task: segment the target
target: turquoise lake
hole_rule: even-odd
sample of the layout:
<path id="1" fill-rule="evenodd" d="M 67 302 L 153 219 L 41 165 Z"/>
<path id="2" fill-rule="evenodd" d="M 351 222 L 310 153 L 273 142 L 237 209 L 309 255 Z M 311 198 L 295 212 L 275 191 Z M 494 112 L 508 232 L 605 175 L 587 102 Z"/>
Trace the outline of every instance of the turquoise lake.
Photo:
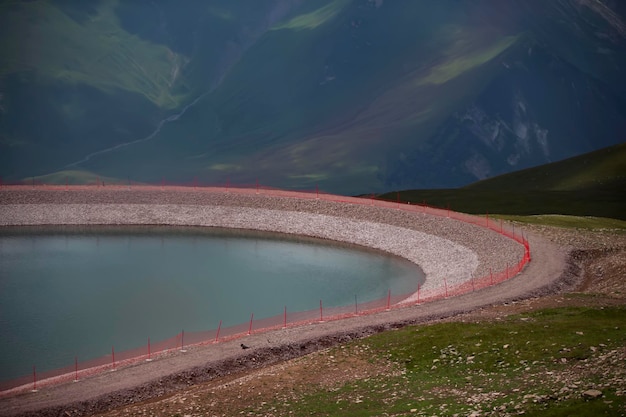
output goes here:
<path id="1" fill-rule="evenodd" d="M 217 328 L 219 321 L 225 326 L 246 323 L 254 313 L 254 319 L 282 315 L 285 308 L 290 312 L 318 309 L 320 300 L 328 307 L 355 304 L 385 297 L 390 290 L 393 294 L 410 294 L 424 281 L 422 270 L 407 261 L 375 251 L 326 241 L 272 234 L 204 228 L 135 227 L 131 228 L 100 227 L 84 228 L 50 228 L 3 229 L 0 234 L 0 330 L 3 342 L 0 346 L 0 382 L 29 374 L 34 366 L 43 371 L 73 364 L 75 356 L 85 360 L 109 354 L 113 345 L 117 351 L 145 345 L 148 336 L 154 341 L 164 340 L 184 330 L 192 332 Z"/>

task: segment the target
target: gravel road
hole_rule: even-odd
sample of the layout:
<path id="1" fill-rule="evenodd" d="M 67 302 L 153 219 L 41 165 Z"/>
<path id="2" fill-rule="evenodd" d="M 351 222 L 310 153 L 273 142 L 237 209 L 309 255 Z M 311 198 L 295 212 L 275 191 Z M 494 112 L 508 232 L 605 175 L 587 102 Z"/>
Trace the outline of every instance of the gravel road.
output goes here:
<path id="1" fill-rule="evenodd" d="M 425 288 L 440 289 L 444 276 L 451 283 L 458 283 L 504 269 L 520 261 L 525 251 L 522 245 L 491 230 L 447 217 L 368 204 L 354 204 L 332 201 L 329 196 L 300 198 L 295 194 L 270 195 L 266 193 L 216 190 L 140 189 L 82 189 L 78 188 L 38 189 L 3 187 L 0 191 L 0 227 L 32 225 L 128 225 L 133 224 L 228 227 L 290 233 L 357 244 L 398 255 L 418 264 L 426 274 Z M 130 366 L 84 379 L 75 384 L 69 383 L 47 387 L 36 393 L 29 392 L 0 398 L 0 415 L 89 415 L 129 403 L 146 400 L 200 382 L 241 370 L 263 366 L 303 355 L 337 343 L 392 328 L 454 315 L 488 305 L 538 296 L 568 288 L 578 279 L 577 271 L 567 260 L 565 249 L 529 233 L 532 261 L 521 274 L 500 284 L 460 296 L 379 313 L 247 335 L 245 342 L 252 349 L 240 350 L 241 339 L 193 347 L 185 353 L 166 355 L 152 362 Z"/>

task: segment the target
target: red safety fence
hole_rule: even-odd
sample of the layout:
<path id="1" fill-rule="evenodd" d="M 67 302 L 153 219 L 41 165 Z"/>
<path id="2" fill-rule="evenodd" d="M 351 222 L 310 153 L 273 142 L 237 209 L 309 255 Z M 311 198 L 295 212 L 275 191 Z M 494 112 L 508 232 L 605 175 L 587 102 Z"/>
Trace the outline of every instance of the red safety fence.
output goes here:
<path id="1" fill-rule="evenodd" d="M 78 380 L 92 375 L 183 351 L 188 347 L 223 342 L 255 333 L 370 314 L 465 294 L 500 283 L 518 274 L 531 259 L 529 243 L 522 233 L 498 220 L 490 219 L 488 215 L 475 216 L 421 204 L 411 204 L 407 202 L 382 200 L 372 197 L 367 198 L 342 196 L 320 192 L 317 188 L 311 191 L 291 191 L 262 186 L 257 183 L 247 186 L 227 184 L 220 186 L 211 186 L 194 181 L 188 184 L 172 184 L 164 180 L 158 185 L 149 185 L 132 182 L 106 182 L 99 179 L 91 184 L 72 185 L 68 184 L 45 184 L 35 180 L 16 182 L 8 184 L 0 179 L 0 189 L 78 190 L 115 189 L 183 191 L 196 190 L 206 192 L 230 192 L 244 194 L 257 194 L 266 196 L 305 199 L 318 199 L 332 202 L 372 206 L 450 218 L 490 229 L 523 245 L 524 253 L 519 262 L 501 271 L 490 271 L 486 276 L 474 278 L 456 285 L 449 285 L 444 278 L 444 286 L 423 291 L 419 286 L 416 292 L 408 294 L 392 294 L 390 290 L 385 297 L 361 303 L 355 298 L 355 304 L 336 307 L 326 307 L 320 299 L 319 308 L 307 311 L 289 312 L 285 306 L 283 313 L 272 317 L 256 319 L 252 313 L 249 322 L 223 328 L 221 321 L 215 329 L 197 332 L 182 332 L 168 339 L 154 342 L 147 339 L 144 346 L 117 352 L 111 346 L 111 353 L 102 357 L 85 361 L 75 358 L 74 363 L 65 367 L 39 372 L 34 366 L 32 374 L 0 383 L 0 396 L 10 395 L 27 390 L 34 390 L 54 384 Z"/>

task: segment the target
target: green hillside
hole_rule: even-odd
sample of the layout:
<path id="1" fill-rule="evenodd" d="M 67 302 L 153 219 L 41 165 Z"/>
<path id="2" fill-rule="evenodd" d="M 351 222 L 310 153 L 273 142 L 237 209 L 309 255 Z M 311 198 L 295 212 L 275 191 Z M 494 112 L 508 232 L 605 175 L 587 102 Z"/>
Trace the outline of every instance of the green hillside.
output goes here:
<path id="1" fill-rule="evenodd" d="M 374 190 L 387 187 L 388 158 L 423 144 L 431 145 L 429 138 L 450 114 L 479 95 L 483 86 L 502 69 L 496 58 L 522 39 L 522 32 L 497 23 L 482 29 L 466 19 L 463 8 L 451 11 L 449 3 L 435 6 L 434 10 L 450 27 L 440 28 L 440 22 L 431 20 L 432 7 L 418 1 L 379 8 L 365 8 L 359 1 L 327 1 L 307 4 L 293 16 L 275 25 L 258 40 L 232 69 L 215 91 L 186 114 L 184 121 L 164 129 L 155 140 L 108 154 L 84 165 L 87 169 L 112 176 L 121 170 L 139 178 L 145 171 L 160 171 L 157 175 L 183 179 L 195 175 L 220 184 L 228 180 L 247 184 L 259 177 L 263 182 L 285 187 L 303 188 L 320 187 L 338 192 L 351 192 L 358 188 Z M 148 156 L 139 169 L 135 162 L 139 155 Z M 397 23 L 389 28 L 390 20 Z"/>
<path id="2" fill-rule="evenodd" d="M 605 191 L 617 194 L 626 190 L 626 143 L 616 145 L 551 164 L 507 174 L 494 178 L 474 183 L 464 188 L 471 190 L 504 190 L 514 185 L 515 189 L 519 191 L 541 190 L 539 191 Z"/>
<path id="3" fill-rule="evenodd" d="M 176 95 L 174 87 L 177 82 L 178 69 L 185 59 L 162 45 L 152 44 L 128 33 L 121 28 L 114 12 L 115 2 L 93 2 L 90 6 L 67 5 L 75 14 L 67 14 L 63 8 L 51 2 L 30 2 L 4 2 L 0 7 L 0 25 L 2 33 L 0 47 L 3 59 L 0 68 L 0 78 L 12 73 L 33 71 L 47 82 L 59 82 L 74 85 L 78 84 L 89 85 L 107 92 L 121 90 L 142 95 L 156 105 L 165 108 L 177 108 L 185 97 Z M 80 109 L 68 106 L 65 110 L 72 119 Z M 77 20 L 77 13 L 82 13 L 83 19 Z"/>
<path id="4" fill-rule="evenodd" d="M 440 207 L 449 207 L 454 210 L 476 214 L 523 215 L 541 215 L 554 214 L 578 216 L 593 216 L 626 220 L 626 149 L 626 143 L 618 145 L 562 161 L 512 173 L 481 181 L 459 189 L 409 190 L 379 195 L 381 199 L 395 200 L 399 197 L 403 201 L 409 201 L 416 204 L 423 203 Z"/>
<path id="5" fill-rule="evenodd" d="M 195 178 L 204 183 L 263 183 L 282 188 L 309 189 L 317 186 L 330 192 L 352 194 L 398 189 L 457 188 L 482 179 L 570 157 L 626 141 L 626 18 L 619 7 L 567 0 L 557 2 L 484 0 L 396 1 L 348 0 L 291 1 L 191 0 L 182 3 L 167 1 L 101 0 L 97 1 L 37 0 L 0 3 L 0 176 L 12 180 L 70 170 L 90 171 L 97 176 L 152 183 L 164 177 L 173 182 L 188 182 Z"/>
<path id="6" fill-rule="evenodd" d="M 159 2 L 152 3 L 118 0 L 105 0 L 85 2 L 56 0 L 0 1 L 0 176 L 13 180 L 71 169 L 85 169 L 72 164 L 105 150 L 150 137 L 168 118 L 174 121 L 184 108 L 212 88 L 245 50 L 273 21 L 264 14 L 273 14 L 277 20 L 289 12 L 290 7 L 275 11 L 276 0 L 251 3 L 216 1 L 189 1 L 184 8 L 177 3 Z M 151 163 L 139 157 L 133 161 L 134 173 Z M 118 169 L 113 176 L 125 178 L 132 172 Z M 114 162 L 111 168 L 122 168 L 122 163 Z"/>

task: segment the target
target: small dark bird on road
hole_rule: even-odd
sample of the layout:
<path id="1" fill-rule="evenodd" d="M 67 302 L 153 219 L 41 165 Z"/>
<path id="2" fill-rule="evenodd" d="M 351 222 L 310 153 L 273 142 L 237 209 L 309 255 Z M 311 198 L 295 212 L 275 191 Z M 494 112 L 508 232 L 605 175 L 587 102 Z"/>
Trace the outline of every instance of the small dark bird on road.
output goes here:
<path id="1" fill-rule="evenodd" d="M 244 348 L 244 350 L 249 348 L 250 347 L 242 343 L 241 345 L 240 345 L 243 350 Z"/>

